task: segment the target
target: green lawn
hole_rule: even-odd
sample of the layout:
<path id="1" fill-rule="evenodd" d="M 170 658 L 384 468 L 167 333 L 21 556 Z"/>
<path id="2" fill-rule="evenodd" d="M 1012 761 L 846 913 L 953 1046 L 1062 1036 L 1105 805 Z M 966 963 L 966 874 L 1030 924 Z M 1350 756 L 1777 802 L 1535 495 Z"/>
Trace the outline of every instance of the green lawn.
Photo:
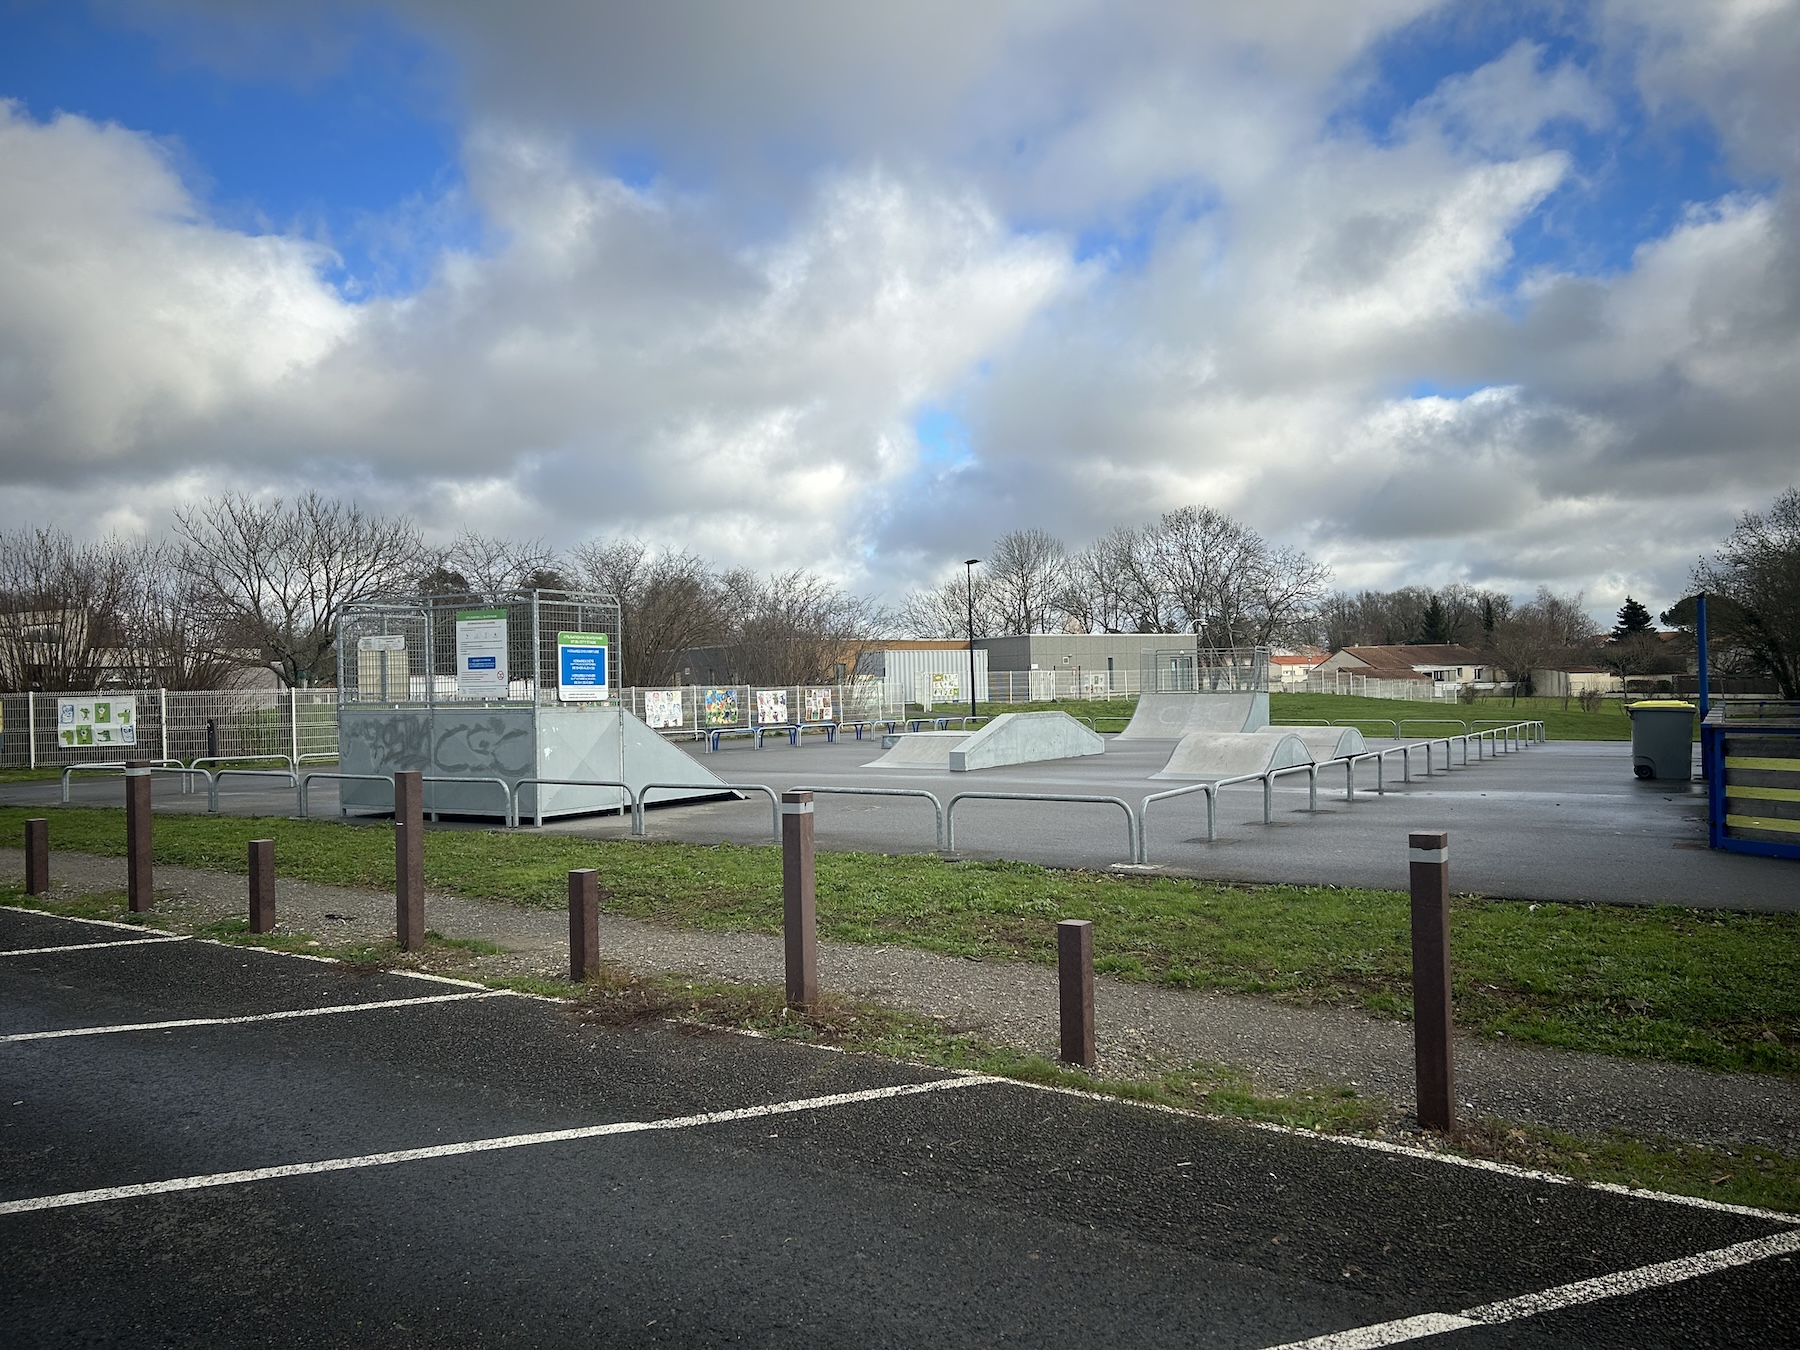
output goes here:
<path id="1" fill-rule="evenodd" d="M 1480 699 L 1471 705 L 1452 701 L 1426 702 L 1325 694 L 1277 693 L 1271 695 L 1272 721 L 1345 721 L 1356 718 L 1401 719 L 1452 719 L 1467 723 L 1470 729 L 1512 721 L 1535 720 L 1544 722 L 1547 735 L 1554 740 L 1630 740 L 1631 720 L 1617 700 L 1604 702 L 1599 711 L 1586 712 L 1571 698 L 1566 709 L 1561 698 Z M 1447 734 L 1459 729 L 1446 722 L 1433 725 L 1420 721 L 1406 727 L 1407 737 Z M 1386 728 L 1367 724 L 1364 730 L 1386 736 Z"/>
<path id="2" fill-rule="evenodd" d="M 1254 886 L 1055 870 L 1016 862 L 948 862 L 933 856 L 818 854 L 819 933 L 835 940 L 900 945 L 968 957 L 1054 961 L 1054 922 L 1066 916 L 1094 921 L 1097 968 L 1127 979 L 1175 987 L 1231 991 L 1293 1002 L 1353 1006 L 1386 1018 L 1410 1016 L 1407 898 L 1400 892 L 1322 887 Z M 1518 903 L 1460 897 L 1452 915 L 1457 1018 L 1470 1031 L 1542 1044 L 1746 1070 L 1791 1073 L 1800 1068 L 1800 916 Z M 780 856 L 778 848 L 597 841 L 544 835 L 434 830 L 425 849 L 428 884 L 451 892 L 555 910 L 566 905 L 566 871 L 596 866 L 609 893 L 608 910 L 677 926 L 774 933 L 780 926 Z M 391 825 L 171 815 L 156 817 L 156 857 L 161 862 L 241 871 L 249 838 L 273 837 L 281 874 L 336 884 L 391 888 L 394 874 Z M 52 808 L 52 848 L 122 854 L 123 814 L 117 810 Z M 26 810 L 0 808 L 0 838 L 19 839 Z"/>

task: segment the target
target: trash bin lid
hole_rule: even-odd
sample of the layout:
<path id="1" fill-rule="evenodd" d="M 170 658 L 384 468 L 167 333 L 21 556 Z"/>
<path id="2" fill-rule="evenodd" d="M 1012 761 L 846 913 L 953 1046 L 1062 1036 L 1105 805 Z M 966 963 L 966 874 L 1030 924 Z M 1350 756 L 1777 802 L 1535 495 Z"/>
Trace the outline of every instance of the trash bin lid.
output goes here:
<path id="1" fill-rule="evenodd" d="M 1696 705 L 1679 699 L 1653 699 L 1651 700 L 1640 700 L 1627 705 L 1628 711 L 1634 711 L 1638 709 L 1676 709 L 1690 711 L 1697 711 Z"/>

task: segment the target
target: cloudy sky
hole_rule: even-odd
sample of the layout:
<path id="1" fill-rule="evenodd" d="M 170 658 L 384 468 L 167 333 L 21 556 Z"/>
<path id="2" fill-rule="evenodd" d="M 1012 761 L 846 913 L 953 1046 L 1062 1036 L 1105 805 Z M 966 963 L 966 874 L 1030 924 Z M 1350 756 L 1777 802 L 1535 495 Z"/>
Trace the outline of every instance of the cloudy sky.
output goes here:
<path id="1" fill-rule="evenodd" d="M 1800 0 L 1433 3 L 1429 0 L 911 0 L 906 4 L 428 0 L 0 0 L 0 528 L 48 520 L 80 533 L 163 529 L 172 505 L 205 492 L 323 490 L 412 515 L 436 538 L 465 527 L 568 544 L 621 533 L 694 548 L 725 563 L 824 568 L 853 588 L 897 598 L 1016 526 L 1044 526 L 1073 545 L 1184 503 L 1210 503 L 1330 562 L 1344 587 L 1450 582 L 1579 590 L 1605 615 L 1630 591 L 1660 609 L 1736 514 L 1800 479 Z"/>

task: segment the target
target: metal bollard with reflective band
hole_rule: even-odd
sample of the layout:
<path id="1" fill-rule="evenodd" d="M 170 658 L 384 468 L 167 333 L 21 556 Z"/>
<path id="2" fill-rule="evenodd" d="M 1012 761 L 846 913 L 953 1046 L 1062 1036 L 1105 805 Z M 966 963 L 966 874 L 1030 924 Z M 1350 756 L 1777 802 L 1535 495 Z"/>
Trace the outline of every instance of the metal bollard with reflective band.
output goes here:
<path id="1" fill-rule="evenodd" d="M 25 821 L 25 889 L 27 894 L 34 895 L 47 894 L 50 885 L 49 871 L 48 820 L 44 818 L 35 818 Z"/>
<path id="2" fill-rule="evenodd" d="M 811 792 L 783 792 L 780 805 L 782 829 L 783 878 L 783 925 L 786 977 L 786 999 L 789 1007 L 807 1011 L 817 1003 L 819 992 L 817 965 L 815 872 L 814 867 L 814 804 Z"/>
<path id="3" fill-rule="evenodd" d="M 599 944 L 598 921 L 599 894 L 598 873 L 597 869 L 575 869 L 568 873 L 570 960 L 570 980 L 579 983 L 599 972 Z"/>
<path id="4" fill-rule="evenodd" d="M 1060 1058 L 1065 1062 L 1091 1068 L 1097 1063 L 1095 1024 L 1092 921 L 1068 919 L 1059 922 L 1057 928 L 1060 1036 Z"/>
<path id="5" fill-rule="evenodd" d="M 136 913 L 148 912 L 153 905 L 151 797 L 151 767 L 147 761 L 129 761 L 125 768 L 128 889 L 129 910 Z"/>
<path id="6" fill-rule="evenodd" d="M 1455 1128 L 1453 1037 L 1448 921 L 1449 901 L 1447 833 L 1413 833 L 1409 835 L 1409 856 L 1417 1114 L 1421 1125 L 1451 1133 Z"/>

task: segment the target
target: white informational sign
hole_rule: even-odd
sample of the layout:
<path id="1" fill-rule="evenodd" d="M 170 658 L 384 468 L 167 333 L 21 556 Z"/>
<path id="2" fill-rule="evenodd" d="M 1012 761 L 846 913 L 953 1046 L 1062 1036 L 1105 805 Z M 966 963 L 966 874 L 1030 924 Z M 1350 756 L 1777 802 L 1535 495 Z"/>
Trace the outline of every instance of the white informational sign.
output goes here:
<path id="1" fill-rule="evenodd" d="M 644 719 L 647 725 L 654 729 L 680 728 L 684 726 L 682 689 L 648 690 L 644 692 Z"/>
<path id="2" fill-rule="evenodd" d="M 456 623 L 456 692 L 458 697 L 478 699 L 506 699 L 508 690 L 507 637 L 506 610 L 458 611 Z"/>
<path id="3" fill-rule="evenodd" d="M 788 724 L 788 705 L 787 692 L 783 690 L 762 690 L 756 692 L 758 724 L 766 726 L 783 725 Z"/>
<path id="4" fill-rule="evenodd" d="M 962 696 L 959 680 L 957 676 L 943 673 L 933 673 L 931 677 L 930 704 L 959 702 Z"/>
<path id="5" fill-rule="evenodd" d="M 58 699 L 58 744 L 65 747 L 133 747 L 137 746 L 136 703 L 134 696 L 133 697 Z"/>
<path id="6" fill-rule="evenodd" d="M 608 679 L 608 636 L 602 633 L 558 632 L 558 697 L 560 701 L 603 701 L 609 698 Z"/>
<path id="7" fill-rule="evenodd" d="M 828 723 L 835 722 L 833 703 L 833 691 L 827 687 L 805 690 L 805 720 L 809 723 Z"/>

